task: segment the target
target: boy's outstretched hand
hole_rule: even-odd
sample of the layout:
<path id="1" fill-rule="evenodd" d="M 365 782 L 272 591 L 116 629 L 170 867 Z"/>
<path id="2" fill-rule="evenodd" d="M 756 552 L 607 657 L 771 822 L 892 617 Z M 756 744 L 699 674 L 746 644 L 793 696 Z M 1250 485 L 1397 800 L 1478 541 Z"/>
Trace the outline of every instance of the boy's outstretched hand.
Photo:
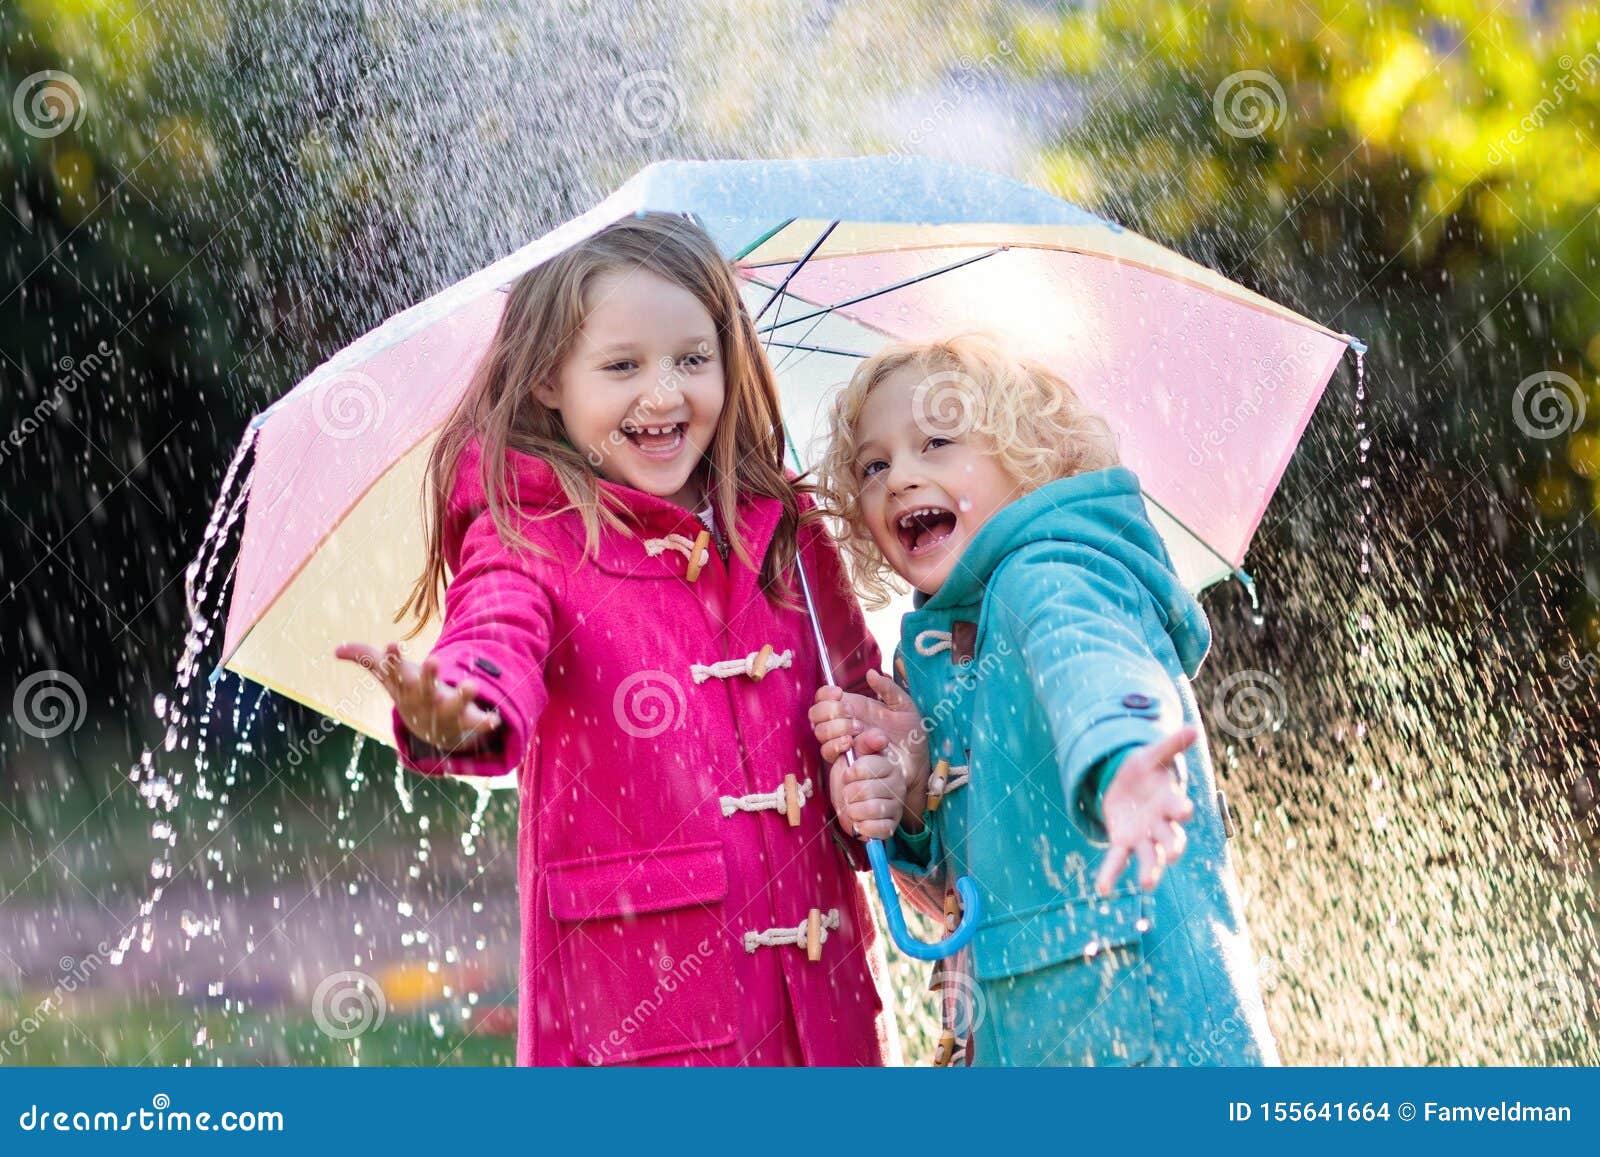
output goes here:
<path id="1" fill-rule="evenodd" d="M 1162 739 L 1129 752 L 1123 759 L 1101 801 L 1103 823 L 1111 845 L 1096 877 L 1096 890 L 1103 896 L 1109 896 L 1115 883 L 1135 855 L 1139 866 L 1139 884 L 1146 890 L 1154 890 L 1166 866 L 1182 856 L 1187 840 L 1182 826 L 1193 817 L 1193 805 L 1185 791 L 1177 758 L 1199 737 L 1196 728 L 1187 726 Z"/>
<path id="2" fill-rule="evenodd" d="M 502 722 L 496 712 L 479 707 L 474 700 L 478 686 L 470 677 L 455 685 L 439 680 L 436 660 L 429 656 L 420 664 L 403 659 L 398 643 L 390 643 L 383 651 L 364 643 L 353 642 L 340 645 L 334 652 L 337 658 L 354 662 L 371 672 L 386 689 L 408 729 L 418 740 L 450 753 L 471 751 L 492 736 Z"/>

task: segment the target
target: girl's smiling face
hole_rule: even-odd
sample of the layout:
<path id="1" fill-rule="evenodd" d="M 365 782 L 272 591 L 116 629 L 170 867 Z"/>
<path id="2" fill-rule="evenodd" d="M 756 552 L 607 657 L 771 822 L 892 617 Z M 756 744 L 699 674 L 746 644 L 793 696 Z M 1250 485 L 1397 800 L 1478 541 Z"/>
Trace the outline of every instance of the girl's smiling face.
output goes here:
<path id="1" fill-rule="evenodd" d="M 533 389 L 537 400 L 560 413 L 568 438 L 602 477 L 667 499 L 687 509 L 698 509 L 704 498 L 699 469 L 722 412 L 726 390 L 719 338 L 713 318 L 691 291 L 644 268 L 605 272 L 591 282 L 585 295 L 584 323 L 554 383 L 541 383 Z"/>
<path id="2" fill-rule="evenodd" d="M 1024 488 L 998 462 L 983 437 L 930 418 L 916 393 L 926 379 L 908 366 L 886 376 L 867 397 L 856 424 L 857 455 L 853 464 L 859 485 L 859 511 L 878 550 L 897 574 L 927 595 L 935 594 L 952 572 L 969 542 L 990 517 L 1021 494 Z"/>

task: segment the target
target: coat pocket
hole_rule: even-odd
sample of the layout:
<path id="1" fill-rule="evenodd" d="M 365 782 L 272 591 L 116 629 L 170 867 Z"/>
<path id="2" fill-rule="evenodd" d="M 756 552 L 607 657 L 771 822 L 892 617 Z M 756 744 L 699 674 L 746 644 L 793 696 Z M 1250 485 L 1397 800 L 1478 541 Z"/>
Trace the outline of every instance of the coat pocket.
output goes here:
<path id="1" fill-rule="evenodd" d="M 557 927 L 559 961 L 574 1051 L 578 1063 L 614 1064 L 718 1048 L 738 1038 L 734 977 L 722 912 L 729 885 L 721 843 L 701 843 L 658 848 L 632 854 L 547 864 L 545 875 L 549 909 Z"/>
<path id="2" fill-rule="evenodd" d="M 1022 1065 L 1133 1065 L 1146 1062 L 1154 1051 L 1151 989 L 1142 945 L 1147 899 L 1141 892 L 1104 898 L 1090 896 L 985 920 L 973 942 L 973 968 L 985 1003 L 976 1013 L 977 1062 L 981 1064 Z"/>

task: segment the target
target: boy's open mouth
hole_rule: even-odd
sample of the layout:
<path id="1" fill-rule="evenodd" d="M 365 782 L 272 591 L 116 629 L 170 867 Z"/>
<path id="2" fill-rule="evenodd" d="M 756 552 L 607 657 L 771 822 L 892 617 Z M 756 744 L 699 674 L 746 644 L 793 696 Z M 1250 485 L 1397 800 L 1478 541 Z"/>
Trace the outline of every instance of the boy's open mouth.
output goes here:
<path id="1" fill-rule="evenodd" d="M 625 437 L 647 457 L 669 459 L 675 455 L 683 443 L 688 423 L 658 424 L 648 425 L 626 422 L 620 427 Z"/>
<path id="2" fill-rule="evenodd" d="M 900 542 L 910 556 L 917 557 L 937 547 L 952 535 L 956 527 L 956 515 L 947 509 L 933 506 L 923 506 L 907 511 L 896 520 L 895 526 Z"/>

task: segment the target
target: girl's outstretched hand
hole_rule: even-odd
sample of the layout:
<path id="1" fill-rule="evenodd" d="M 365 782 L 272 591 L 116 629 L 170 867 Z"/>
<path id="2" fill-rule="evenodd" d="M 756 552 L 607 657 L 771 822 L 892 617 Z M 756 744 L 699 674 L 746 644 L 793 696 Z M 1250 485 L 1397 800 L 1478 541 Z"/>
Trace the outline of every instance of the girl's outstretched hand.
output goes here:
<path id="1" fill-rule="evenodd" d="M 914 769 L 927 766 L 927 738 L 917 706 L 909 694 L 891 678 L 875 670 L 869 670 L 866 677 L 877 698 L 846 691 L 832 684 L 818 689 L 808 715 L 826 763 L 831 764 L 851 748 L 856 737 L 869 727 L 884 731 L 890 744 L 905 753 L 908 768 Z"/>
<path id="2" fill-rule="evenodd" d="M 1140 886 L 1146 890 L 1154 890 L 1166 866 L 1182 856 L 1187 838 L 1181 825 L 1193 818 L 1193 805 L 1185 791 L 1177 761 L 1181 753 L 1196 741 L 1198 731 L 1187 725 L 1163 739 L 1131 751 L 1116 770 L 1102 800 L 1102 820 L 1111 845 L 1096 877 L 1096 891 L 1107 897 L 1132 856 L 1138 856 Z"/>
<path id="3" fill-rule="evenodd" d="M 403 658 L 398 643 L 391 643 L 382 651 L 365 643 L 351 642 L 336 647 L 335 657 L 354 662 L 373 674 L 389 694 L 408 729 L 419 740 L 450 753 L 472 751 L 494 734 L 501 722 L 497 713 L 476 705 L 477 683 L 469 677 L 454 685 L 439 679 L 436 660 L 429 656 L 420 665 Z"/>

